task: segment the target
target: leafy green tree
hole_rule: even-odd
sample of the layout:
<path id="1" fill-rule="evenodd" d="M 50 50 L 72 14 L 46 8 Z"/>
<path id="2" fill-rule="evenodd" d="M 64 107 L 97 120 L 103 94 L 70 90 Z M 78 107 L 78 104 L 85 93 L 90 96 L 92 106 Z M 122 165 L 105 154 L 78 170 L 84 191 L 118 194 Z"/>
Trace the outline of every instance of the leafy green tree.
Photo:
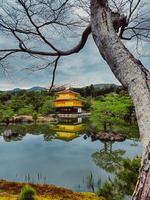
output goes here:
<path id="1" fill-rule="evenodd" d="M 10 100 L 11 100 L 12 96 L 11 94 L 7 92 L 4 92 L 0 94 L 0 101 L 3 105 L 4 104 Z"/>
<path id="2" fill-rule="evenodd" d="M 27 91 L 23 89 L 19 91 L 18 91 L 16 95 L 18 97 L 22 97 L 26 95 Z"/>
<path id="3" fill-rule="evenodd" d="M 126 115 L 129 111 L 129 107 L 132 106 L 133 106 L 133 104 L 130 97 L 126 95 L 127 96 L 121 96 L 115 93 L 104 96 L 102 96 L 99 100 L 93 101 L 92 102 L 92 113 L 91 120 L 92 120 L 98 123 L 110 123 L 112 124 L 117 122 L 124 121 L 125 114 Z"/>
<path id="4" fill-rule="evenodd" d="M 0 110 L 0 121 L 1 121 L 7 124 L 8 125 L 10 121 L 10 119 L 12 119 L 14 115 L 14 111 L 10 108 L 5 108 L 7 109 Z"/>
<path id="5" fill-rule="evenodd" d="M 89 86 L 88 85 L 85 89 L 85 93 L 86 97 L 92 96 L 91 95 L 91 90 Z"/>
<path id="6" fill-rule="evenodd" d="M 42 105 L 44 100 L 40 93 L 41 92 L 28 92 L 26 98 L 26 102 L 27 106 L 29 104 L 31 104 L 36 112 L 38 112 Z"/>
<path id="7" fill-rule="evenodd" d="M 90 88 L 91 97 L 95 97 L 95 89 L 93 83 L 92 85 L 91 83 Z"/>
<path id="8" fill-rule="evenodd" d="M 90 99 L 87 99 L 84 103 L 84 109 L 88 111 L 91 109 L 92 104 Z"/>
<path id="9" fill-rule="evenodd" d="M 29 105 L 27 108 L 27 106 L 19 109 L 18 114 L 21 115 L 31 115 L 33 112 L 33 106 Z"/>
<path id="10" fill-rule="evenodd" d="M 33 112 L 32 116 L 32 120 L 33 119 L 35 124 L 36 124 L 38 117 L 38 113 L 37 112 Z"/>
<path id="11" fill-rule="evenodd" d="M 11 101 L 9 105 L 9 107 L 11 107 L 14 111 L 16 114 L 19 110 L 19 109 L 23 108 L 25 105 L 24 99 L 23 101 L 21 98 L 14 96 L 13 96 Z"/>
<path id="12" fill-rule="evenodd" d="M 124 158 L 122 159 L 122 163 L 120 166 L 116 167 L 116 177 L 113 181 L 109 178 L 104 184 L 99 187 L 98 192 L 97 192 L 99 196 L 103 196 L 108 200 L 123 200 L 125 195 L 132 195 L 133 192 L 138 178 L 140 165 L 141 159 L 140 157 L 136 157 L 132 160 L 128 158 Z"/>
<path id="13" fill-rule="evenodd" d="M 113 181 L 110 179 L 106 181 L 102 186 L 102 187 L 99 188 L 97 194 L 99 195 L 97 196 L 102 196 L 106 198 L 108 200 L 123 200 L 124 194 L 120 189 L 121 189 L 120 186 L 119 182 L 118 184 L 118 179 L 114 179 L 114 181 Z"/>
<path id="14" fill-rule="evenodd" d="M 116 174 L 118 178 L 123 184 L 124 192 L 128 195 L 132 195 L 133 192 L 138 178 L 140 165 L 141 161 L 141 158 L 140 157 L 136 157 L 132 160 L 128 158 L 124 159 L 123 160 L 122 164 L 119 168 L 116 173 Z"/>
<path id="15" fill-rule="evenodd" d="M 46 100 L 43 104 L 40 111 L 42 115 L 46 116 L 52 112 L 54 111 L 53 102 L 50 100 Z"/>

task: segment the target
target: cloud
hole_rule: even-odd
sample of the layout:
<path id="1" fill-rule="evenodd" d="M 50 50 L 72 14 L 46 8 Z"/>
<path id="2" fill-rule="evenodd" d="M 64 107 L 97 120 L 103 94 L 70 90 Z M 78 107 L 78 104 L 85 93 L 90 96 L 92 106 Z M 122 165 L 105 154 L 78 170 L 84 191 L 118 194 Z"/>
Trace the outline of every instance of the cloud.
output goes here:
<path id="1" fill-rule="evenodd" d="M 75 54 L 67 57 L 63 57 L 58 66 L 56 77 L 56 84 L 64 84 L 68 83 L 72 85 L 79 86 L 100 83 L 107 83 L 105 82 L 114 83 L 118 83 L 113 74 L 107 65 L 101 57 L 100 53 L 99 53 L 97 48 L 94 43 L 92 37 L 90 37 L 85 47 L 79 54 Z M 32 65 L 32 61 L 25 57 L 25 60 L 21 57 L 16 57 L 11 59 L 10 65 L 8 70 L 9 72 L 9 76 L 3 77 L 0 82 L 0 89 L 10 89 L 15 87 L 19 87 L 24 88 L 31 87 L 36 85 L 47 86 L 47 87 L 50 85 L 52 76 L 52 68 L 45 70 L 32 73 L 29 71 L 23 69 L 25 66 L 28 67 Z M 70 46 L 76 41 L 70 42 Z"/>
<path id="2" fill-rule="evenodd" d="M 64 58 L 63 60 L 58 67 L 57 76 L 57 82 L 61 81 L 62 84 L 65 80 L 68 83 L 78 86 L 93 84 L 98 83 L 115 83 L 119 84 L 119 83 L 114 76 L 110 69 L 106 63 L 102 58 L 97 48 L 94 43 L 94 41 L 90 38 L 84 49 L 85 50 L 82 50 L 80 54 L 69 56 L 68 58 Z"/>
<path id="3" fill-rule="evenodd" d="M 78 86 L 82 86 L 99 83 L 114 83 L 119 84 L 119 83 L 111 71 L 108 65 L 103 59 L 100 54 L 94 42 L 92 37 L 90 37 L 87 42 L 84 48 L 80 53 L 76 54 L 66 57 L 62 58 L 58 65 L 56 76 L 56 84 L 64 84 L 68 83 L 72 85 Z M 24 88 L 31 87 L 37 85 L 45 86 L 49 86 L 51 82 L 52 74 L 52 68 L 32 73 L 29 71 L 23 69 L 23 68 L 32 66 L 33 62 L 33 59 L 23 56 L 25 57 L 16 56 L 18 57 L 12 57 L 10 60 L 8 69 L 9 75 L 5 76 L 2 74 L 0 74 L 0 89 L 10 89 L 15 87 L 19 87 Z M 56 38 L 58 39 L 52 42 L 59 48 L 65 50 L 70 48 L 77 44 L 78 40 L 77 38 L 67 38 L 66 36 L 65 40 L 61 40 L 61 38 Z M 136 40 L 125 42 L 126 45 L 138 59 L 142 60 L 145 66 L 147 66 L 150 70 L 149 61 L 149 57 L 141 56 L 136 53 Z M 0 47 L 6 48 L 9 47 L 9 48 L 14 46 L 14 44 L 17 44 L 15 40 L 1 34 L 0 41 Z M 79 15 L 85 18 L 85 12 L 81 9 L 79 9 L 74 11 Z M 150 55 L 149 45 L 144 43 L 145 52 Z M 38 46 L 40 46 L 40 50 L 47 50 L 47 48 L 38 41 L 37 42 Z M 39 60 L 35 60 L 33 64 L 38 64 Z M 56 39 L 55 37 L 52 39 Z"/>
<path id="4" fill-rule="evenodd" d="M 73 86 L 82 86 L 99 83 L 113 83 L 120 84 L 111 71 L 108 65 L 103 59 L 100 54 L 91 36 L 85 47 L 79 54 L 75 54 L 67 57 L 62 58 L 62 59 L 59 63 L 57 70 L 56 77 L 56 84 L 69 84 Z M 26 88 L 38 85 L 44 86 L 48 87 L 50 85 L 52 76 L 52 68 L 45 70 L 32 73 L 28 71 L 22 69 L 24 65 L 30 66 L 31 60 L 26 59 L 26 62 L 22 63 L 22 58 L 13 59 L 12 64 L 14 65 L 10 69 L 10 73 L 9 77 L 3 77 L 0 81 L 0 89 L 10 89 L 16 87 Z M 135 54 L 135 41 L 131 41 L 125 44 Z M 147 57 L 142 57 L 141 60 L 147 66 L 149 62 Z M 149 51 L 148 45 L 144 47 Z"/>

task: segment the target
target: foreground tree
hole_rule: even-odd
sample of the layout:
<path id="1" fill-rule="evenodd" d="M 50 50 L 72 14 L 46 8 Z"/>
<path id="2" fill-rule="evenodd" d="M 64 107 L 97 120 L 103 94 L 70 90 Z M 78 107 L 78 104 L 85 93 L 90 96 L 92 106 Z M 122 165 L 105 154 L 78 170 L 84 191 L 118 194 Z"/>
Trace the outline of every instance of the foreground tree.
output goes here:
<path id="1" fill-rule="evenodd" d="M 150 168 L 149 159 L 150 147 L 149 148 L 150 137 L 150 72 L 143 66 L 141 62 L 134 57 L 125 46 L 122 40 L 140 39 L 149 40 L 150 26 L 150 20 L 148 15 L 150 6 L 146 0 L 93 0 L 89 1 L 79 0 L 72 1 L 66 0 L 62 1 L 44 0 L 16 0 L 17 3 L 13 2 L 12 4 L 5 1 L 1 7 L 0 28 L 3 33 L 7 33 L 10 37 L 15 39 L 14 47 L 12 49 L 12 43 L 8 48 L 0 49 L 1 57 L 1 67 L 5 67 L 4 61 L 14 55 L 21 53 L 27 55 L 33 59 L 36 59 L 36 66 L 39 59 L 44 60 L 45 65 L 42 63 L 38 65 L 37 69 L 39 70 L 44 69 L 52 65 L 54 67 L 53 72 L 52 87 L 54 83 L 57 64 L 61 57 L 67 56 L 80 51 L 84 46 L 90 33 L 91 33 L 100 53 L 109 66 L 116 77 L 129 92 L 133 100 L 135 108 L 142 141 L 143 141 L 144 149 L 146 153 L 142 163 L 141 174 L 137 187 L 132 199 L 138 199 L 143 200 L 149 198 L 150 188 L 149 184 L 150 180 Z M 80 27 L 86 26 L 79 43 L 72 49 L 65 51 L 59 49 L 52 44 L 51 39 L 55 32 L 55 37 L 65 28 L 70 29 L 73 27 Z M 82 16 L 76 17 L 72 15 L 81 9 L 83 9 L 85 13 L 88 13 L 83 20 Z M 54 56 L 54 60 L 49 59 Z M 143 3 L 147 6 L 145 8 Z"/>

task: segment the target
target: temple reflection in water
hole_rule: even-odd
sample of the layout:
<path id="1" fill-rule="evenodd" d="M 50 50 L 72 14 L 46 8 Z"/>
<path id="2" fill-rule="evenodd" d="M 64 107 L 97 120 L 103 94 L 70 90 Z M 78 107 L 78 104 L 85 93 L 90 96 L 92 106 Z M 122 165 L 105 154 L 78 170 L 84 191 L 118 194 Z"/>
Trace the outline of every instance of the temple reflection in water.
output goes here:
<path id="1" fill-rule="evenodd" d="M 54 129 L 56 132 L 56 139 L 60 139 L 62 140 L 69 141 L 74 139 L 78 137 L 81 133 L 81 132 L 84 128 L 84 123 L 82 123 L 82 118 L 78 118 L 74 119 L 61 119 L 59 123 L 58 123 Z"/>
<path id="2" fill-rule="evenodd" d="M 52 124 L 32 125 L 26 125 L 24 128 L 24 125 L 17 125 L 13 126 L 5 127 L 1 134 L 5 142 L 17 141 L 22 140 L 27 134 L 37 135 L 42 134 L 45 141 L 51 141 L 55 139 L 63 140 L 66 141 L 70 141 L 80 136 L 85 127 L 83 122 L 82 119 L 83 118 L 76 118 L 74 119 L 60 119 L 56 124 Z"/>

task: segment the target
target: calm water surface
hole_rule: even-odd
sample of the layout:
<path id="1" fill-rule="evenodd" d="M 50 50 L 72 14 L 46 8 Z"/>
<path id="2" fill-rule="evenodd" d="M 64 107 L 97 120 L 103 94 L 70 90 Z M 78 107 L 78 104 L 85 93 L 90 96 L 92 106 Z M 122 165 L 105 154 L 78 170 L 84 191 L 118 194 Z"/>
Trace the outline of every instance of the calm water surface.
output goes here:
<path id="1" fill-rule="evenodd" d="M 99 156 L 98 158 L 101 163 L 101 158 L 99 155 L 99 153 L 108 151 L 112 156 L 115 151 L 120 150 L 123 152 L 121 156 L 126 157 L 132 158 L 138 155 L 141 155 L 141 144 L 137 141 L 135 142 L 132 140 L 127 139 L 126 141 L 122 142 L 116 142 L 112 144 L 110 149 L 110 144 L 105 144 L 99 141 L 91 142 L 91 138 L 84 139 L 82 135 L 69 141 L 66 141 L 55 137 L 51 140 L 47 141 L 45 139 L 48 134 L 51 135 L 51 130 L 49 130 L 49 133 L 44 134 L 37 131 L 31 134 L 30 131 L 23 135 L 20 140 L 7 140 L 2 136 L 0 136 L 0 179 L 4 179 L 12 181 L 23 181 L 37 183 L 44 183 L 57 185 L 72 189 L 76 191 L 89 191 L 89 188 L 87 186 L 87 178 L 92 171 L 96 185 L 99 179 L 102 183 L 109 177 L 115 176 L 106 170 L 95 162 L 93 158 L 95 154 Z"/>

